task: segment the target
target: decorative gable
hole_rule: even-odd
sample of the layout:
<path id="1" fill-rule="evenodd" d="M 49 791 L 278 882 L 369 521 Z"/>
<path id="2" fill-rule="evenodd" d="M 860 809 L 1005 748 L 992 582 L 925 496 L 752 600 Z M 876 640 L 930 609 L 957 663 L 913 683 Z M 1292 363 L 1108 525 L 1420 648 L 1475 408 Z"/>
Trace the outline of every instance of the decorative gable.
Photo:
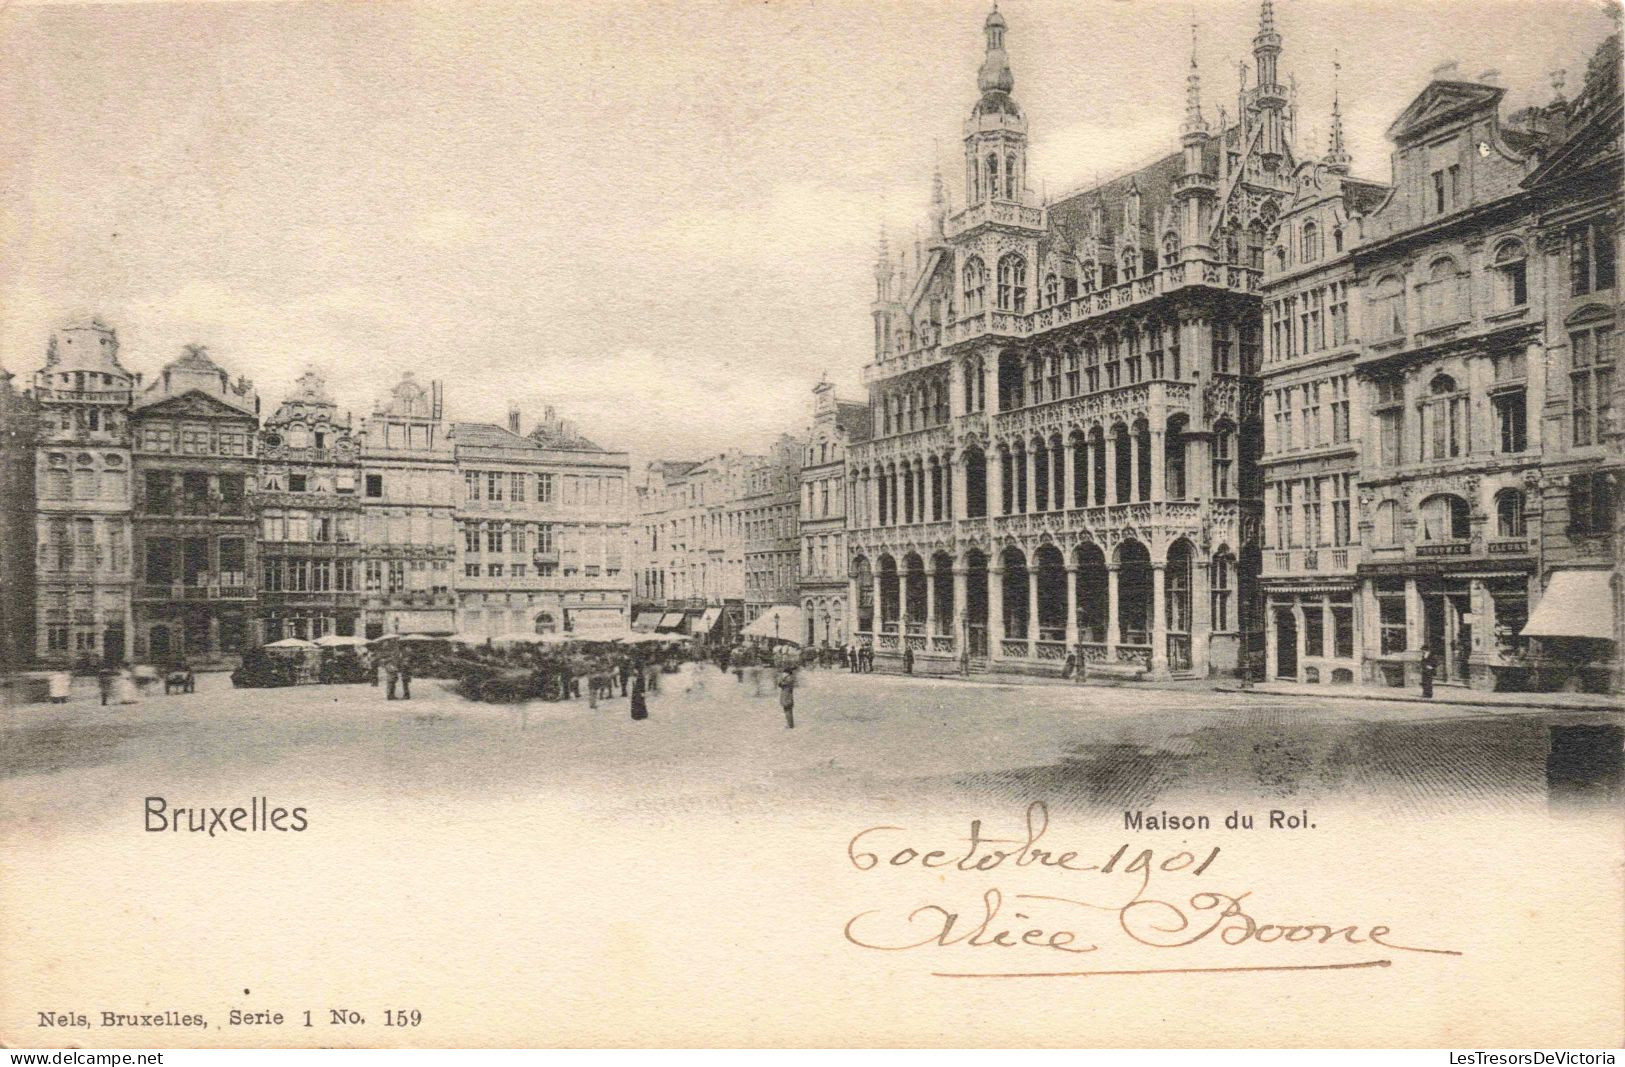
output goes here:
<path id="1" fill-rule="evenodd" d="M 1397 143 L 1402 144 L 1421 138 L 1443 127 L 1484 111 L 1494 112 L 1505 93 L 1504 89 L 1472 82 L 1434 81 L 1427 86 L 1404 110 L 1387 131 L 1388 137 Z"/>

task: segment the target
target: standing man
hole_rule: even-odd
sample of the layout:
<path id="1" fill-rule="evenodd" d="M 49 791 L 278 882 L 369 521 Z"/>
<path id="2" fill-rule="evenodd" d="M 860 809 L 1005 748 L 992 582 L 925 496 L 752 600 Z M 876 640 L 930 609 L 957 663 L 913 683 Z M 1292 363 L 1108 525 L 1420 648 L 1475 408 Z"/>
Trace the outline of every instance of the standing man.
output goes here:
<path id="1" fill-rule="evenodd" d="M 1429 645 L 1423 644 L 1421 651 L 1420 672 L 1421 676 L 1421 693 L 1424 698 L 1433 698 L 1434 679 L 1437 665 L 1433 651 Z"/>
<path id="2" fill-rule="evenodd" d="M 796 683 L 794 668 L 786 668 L 780 675 L 777 682 L 780 692 L 780 702 L 785 716 L 787 729 L 794 729 L 794 691 Z"/>
<path id="3" fill-rule="evenodd" d="M 410 688 L 411 674 L 411 664 L 409 656 L 402 656 L 399 672 L 403 695 L 401 699 L 411 700 Z"/>
<path id="4" fill-rule="evenodd" d="M 903 665 L 906 674 L 911 675 L 913 670 L 914 660 L 913 650 L 911 646 L 905 646 L 903 657 Z"/>
<path id="5" fill-rule="evenodd" d="M 382 669 L 387 689 L 387 700 L 396 700 L 397 674 L 397 668 L 394 656 L 390 655 L 383 658 Z"/>

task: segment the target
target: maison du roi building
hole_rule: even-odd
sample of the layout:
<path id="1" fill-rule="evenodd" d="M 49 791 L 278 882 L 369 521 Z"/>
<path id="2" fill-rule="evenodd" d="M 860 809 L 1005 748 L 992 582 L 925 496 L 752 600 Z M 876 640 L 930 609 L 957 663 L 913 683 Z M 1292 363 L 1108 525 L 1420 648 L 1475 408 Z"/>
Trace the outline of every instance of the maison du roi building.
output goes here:
<path id="1" fill-rule="evenodd" d="M 1074 649 L 1098 672 L 1162 677 L 1262 667 L 1261 283 L 1269 237 L 1294 186 L 1294 106 L 1276 71 L 1283 44 L 1267 1 L 1253 46 L 1255 81 L 1209 123 L 1193 62 L 1178 150 L 1139 170 L 1051 203 L 1041 203 L 1026 186 L 1027 123 L 1015 98 L 1003 15 L 989 14 L 978 99 L 964 125 L 964 209 L 952 211 L 941 175 L 936 178 L 929 241 L 905 267 L 883 250 L 876 271 L 874 360 L 866 369 L 873 435 L 848 451 L 851 629 L 886 659 L 912 649 L 919 670 L 981 669 L 1056 672 Z"/>
<path id="2" fill-rule="evenodd" d="M 623 628 L 629 617 L 628 457 L 597 446 L 549 410 L 527 435 L 513 409 L 506 425 L 446 420 L 439 383 L 420 384 L 408 372 L 358 428 L 338 409 L 319 376 L 307 372 L 264 424 L 252 382 L 233 377 L 200 346 L 190 346 L 149 381 L 123 367 L 115 330 L 92 321 L 56 330 L 31 390 L 18 394 L 4 377 L 0 464 L 10 519 L 0 524 L 7 663 L 89 664 L 120 661 L 230 663 L 249 646 L 283 638 L 465 630 L 485 634 Z"/>

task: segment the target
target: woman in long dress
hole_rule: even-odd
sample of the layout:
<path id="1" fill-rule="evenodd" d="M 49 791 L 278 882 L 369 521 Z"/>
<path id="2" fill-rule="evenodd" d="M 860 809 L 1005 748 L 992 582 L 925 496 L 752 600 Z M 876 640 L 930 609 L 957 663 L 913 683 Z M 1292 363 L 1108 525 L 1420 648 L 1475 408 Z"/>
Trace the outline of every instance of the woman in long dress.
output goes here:
<path id="1" fill-rule="evenodd" d="M 644 674 L 640 672 L 634 677 L 630 700 L 630 718 L 635 721 L 640 721 L 648 718 L 648 713 L 646 699 L 646 687 Z"/>

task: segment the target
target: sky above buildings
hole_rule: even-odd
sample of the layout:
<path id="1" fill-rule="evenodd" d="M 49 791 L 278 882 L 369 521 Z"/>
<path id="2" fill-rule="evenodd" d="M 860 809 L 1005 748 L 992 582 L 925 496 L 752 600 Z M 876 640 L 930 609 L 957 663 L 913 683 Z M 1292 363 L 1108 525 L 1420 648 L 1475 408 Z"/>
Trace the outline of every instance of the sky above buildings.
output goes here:
<path id="1" fill-rule="evenodd" d="M 0 365 L 22 376 L 39 366 L 53 325 L 95 315 L 119 330 L 125 365 L 150 374 L 195 341 L 231 370 L 254 378 L 268 412 L 307 366 L 323 372 L 340 404 L 362 415 L 403 370 L 444 380 L 449 415 L 500 422 L 512 401 L 531 419 L 551 404 L 597 442 L 641 456 L 698 456 L 728 447 L 763 448 L 775 434 L 806 427 L 813 385 L 825 374 L 854 399 L 871 349 L 872 264 L 882 222 L 898 249 L 924 230 L 933 166 L 940 163 L 956 210 L 963 202 L 960 126 L 973 102 L 987 3 L 935 0 L 644 3 L 578 0 L 543 4 L 251 3 L 5 6 L 0 19 Z M 1028 114 L 1030 186 L 1055 198 L 1177 148 L 1194 18 L 1206 114 L 1235 109 L 1238 59 L 1250 62 L 1257 1 L 1004 0 L 1016 97 Z M 1445 62 L 1464 80 L 1494 68 L 1512 106 L 1551 100 L 1550 71 L 1566 67 L 1572 96 L 1592 50 L 1613 25 L 1597 0 L 1276 0 L 1284 73 L 1297 75 L 1301 154 L 1324 152 L 1336 62 L 1355 173 L 1387 180 L 1386 126 Z"/>

